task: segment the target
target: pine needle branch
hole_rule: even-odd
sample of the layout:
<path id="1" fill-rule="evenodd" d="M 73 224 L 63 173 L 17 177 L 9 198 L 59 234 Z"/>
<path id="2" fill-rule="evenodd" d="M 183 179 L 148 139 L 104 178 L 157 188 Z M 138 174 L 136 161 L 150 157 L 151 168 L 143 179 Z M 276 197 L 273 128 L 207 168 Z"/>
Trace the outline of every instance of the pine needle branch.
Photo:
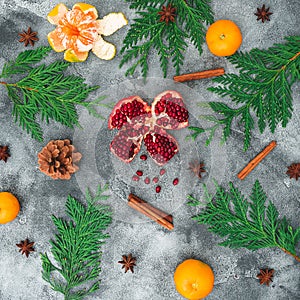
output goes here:
<path id="1" fill-rule="evenodd" d="M 257 123 L 260 133 L 263 133 L 267 126 L 268 126 L 273 134 L 279 123 L 285 128 L 292 116 L 293 109 L 292 86 L 297 80 L 300 80 L 300 36 L 286 37 L 286 42 L 282 44 L 276 44 L 272 47 L 266 50 L 253 49 L 247 53 L 240 52 L 232 56 L 227 59 L 240 70 L 239 75 L 233 74 L 227 74 L 215 78 L 212 80 L 220 85 L 212 87 L 208 89 L 222 97 L 229 97 L 233 103 L 237 105 L 237 108 L 218 102 L 211 102 L 210 105 L 215 112 L 221 115 L 220 119 L 217 121 L 218 125 L 223 126 L 223 138 L 224 142 L 231 135 L 232 123 L 236 118 L 243 127 L 244 133 L 244 150 L 246 151 L 250 145 L 252 132 L 255 127 L 254 114 L 257 118 Z"/>
<path id="2" fill-rule="evenodd" d="M 246 248 L 250 250 L 255 250 L 263 248 L 268 248 L 277 247 L 286 253 L 292 256 L 300 263 L 300 258 L 296 253 L 296 246 L 300 239 L 300 227 L 294 230 L 285 217 L 279 219 L 279 214 L 276 208 L 272 202 L 267 203 L 267 197 L 260 184 L 257 180 L 253 187 L 249 200 L 230 182 L 228 193 L 216 183 L 217 192 L 214 196 L 208 194 L 208 202 L 206 206 L 197 216 L 192 218 L 200 224 L 204 224 L 208 225 L 208 230 L 215 233 L 221 237 L 226 239 L 219 245 L 232 248 Z M 189 205 L 198 206 L 201 202 L 189 196 Z"/>
<path id="3" fill-rule="evenodd" d="M 91 92 L 99 88 L 98 86 L 88 86 L 82 77 L 73 75 L 65 75 L 64 71 L 69 67 L 70 63 L 63 61 L 56 61 L 48 65 L 42 64 L 35 66 L 35 64 L 40 62 L 47 56 L 52 47 L 40 47 L 33 50 L 27 50 L 19 54 L 16 59 L 8 62 L 4 65 L 1 76 L 3 78 L 10 78 L 17 74 L 25 74 L 25 77 L 15 83 L 11 83 L 0 81 L 0 83 L 6 87 L 9 97 L 13 104 L 12 114 L 16 122 L 34 138 L 39 141 L 43 141 L 43 133 L 41 127 L 37 122 L 37 116 L 40 115 L 42 121 L 48 123 L 53 120 L 71 128 L 75 126 L 79 126 L 77 110 L 75 106 L 78 105 L 85 107 L 92 115 L 99 118 L 104 117 L 96 112 L 95 105 L 106 106 L 101 102 L 103 98 L 92 101 L 85 101 Z"/>
<path id="4" fill-rule="evenodd" d="M 149 57 L 155 50 L 159 57 L 161 68 L 166 78 L 170 60 L 178 75 L 184 60 L 184 53 L 188 45 L 185 40 L 190 39 L 198 50 L 200 55 L 202 54 L 202 44 L 204 43 L 206 30 L 204 24 L 209 24 L 213 22 L 213 14 L 209 4 L 210 0 L 192 0 L 188 1 L 180 0 L 167 1 L 161 0 L 144 0 L 140 1 L 130 0 L 125 1 L 130 3 L 130 8 L 137 10 L 137 17 L 131 26 L 123 42 L 124 46 L 121 50 L 123 56 L 120 67 L 132 61 L 135 61 L 132 66 L 127 69 L 125 76 L 133 75 L 137 67 L 141 67 L 143 77 L 146 78 L 149 70 Z M 170 4 L 177 9 L 174 22 L 170 22 L 160 21 L 160 13 L 164 5 L 166 7 Z"/>
<path id="5" fill-rule="evenodd" d="M 50 241 L 52 247 L 51 252 L 55 260 L 55 266 L 50 260 L 47 253 L 41 254 L 42 266 L 42 276 L 45 281 L 49 283 L 53 290 L 57 291 L 64 294 L 65 300 L 79 300 L 99 289 L 99 282 L 98 277 L 101 270 L 100 266 L 102 253 L 100 247 L 109 236 L 104 232 L 112 221 L 111 214 L 109 207 L 98 202 L 107 200 L 109 196 L 105 195 L 108 189 L 108 184 L 103 187 L 99 186 L 97 193 L 94 197 L 87 190 L 86 199 L 87 204 L 84 205 L 73 197 L 69 196 L 66 203 L 66 213 L 70 221 L 65 220 L 54 216 L 52 218 L 54 224 L 58 232 L 55 236 L 55 240 Z M 91 284 L 90 289 L 85 288 L 87 284 Z M 57 279 L 62 276 L 64 281 Z"/>

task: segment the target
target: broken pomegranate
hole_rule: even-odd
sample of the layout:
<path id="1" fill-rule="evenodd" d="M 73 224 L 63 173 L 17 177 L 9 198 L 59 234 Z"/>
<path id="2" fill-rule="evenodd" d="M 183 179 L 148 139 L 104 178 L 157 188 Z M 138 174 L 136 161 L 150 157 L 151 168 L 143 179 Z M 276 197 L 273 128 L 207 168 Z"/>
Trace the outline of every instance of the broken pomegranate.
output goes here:
<path id="1" fill-rule="evenodd" d="M 138 96 L 132 96 L 121 100 L 117 103 L 109 117 L 108 126 L 109 129 L 118 129 L 119 133 L 115 137 L 111 143 L 110 149 L 118 158 L 127 163 L 131 162 L 139 151 L 143 140 L 150 155 L 157 164 L 163 165 L 169 161 L 178 151 L 178 145 L 176 140 L 164 130 L 167 129 L 180 129 L 188 126 L 188 122 L 189 114 L 185 106 L 181 95 L 175 91 L 166 91 L 156 96 L 151 107 Z M 143 160 L 147 159 L 146 154 L 139 157 Z"/>

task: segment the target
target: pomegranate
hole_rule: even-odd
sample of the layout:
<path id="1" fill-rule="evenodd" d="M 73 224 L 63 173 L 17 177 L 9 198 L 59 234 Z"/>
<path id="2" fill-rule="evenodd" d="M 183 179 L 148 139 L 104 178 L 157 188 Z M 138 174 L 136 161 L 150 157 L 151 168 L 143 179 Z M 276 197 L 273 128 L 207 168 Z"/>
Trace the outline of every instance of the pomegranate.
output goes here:
<path id="1" fill-rule="evenodd" d="M 177 178 L 176 177 L 173 181 L 173 185 L 175 186 L 179 183 L 179 179 Z"/>
<path id="2" fill-rule="evenodd" d="M 132 177 L 133 182 L 134 181 L 139 181 L 140 178 L 138 176 L 134 175 Z"/>
<path id="3" fill-rule="evenodd" d="M 181 96 L 178 92 L 174 91 L 167 91 L 162 93 L 155 97 L 154 101 L 151 108 L 152 114 L 156 116 L 156 125 L 160 126 L 166 129 L 179 129 L 184 128 L 188 126 L 188 122 L 189 114 L 185 106 Z"/>
<path id="4" fill-rule="evenodd" d="M 159 165 L 163 165 L 171 159 L 178 151 L 178 145 L 176 140 L 164 130 L 160 130 L 158 134 L 158 132 L 151 132 L 147 133 L 144 139 L 144 142 L 147 149 L 150 155 L 155 162 Z"/>
<path id="5" fill-rule="evenodd" d="M 149 184 L 150 182 L 150 178 L 148 177 L 147 176 L 144 180 L 145 184 Z"/>
<path id="6" fill-rule="evenodd" d="M 160 174 L 161 176 L 165 174 L 166 172 L 166 170 L 165 169 L 161 169 L 160 172 Z"/>
<path id="7" fill-rule="evenodd" d="M 151 109 L 149 105 L 145 102 L 138 96 L 130 96 L 132 97 L 125 98 L 119 101 L 115 106 L 109 118 L 108 127 L 110 129 L 116 128 L 117 129 L 121 129 L 126 122 L 130 124 L 134 123 L 138 123 L 139 120 L 143 120 L 142 116 L 147 114 Z"/>
<path id="8" fill-rule="evenodd" d="M 110 149 L 112 153 L 114 153 L 117 157 L 122 158 L 123 161 L 127 163 L 131 162 L 140 149 L 142 140 L 142 137 L 138 137 L 134 138 L 130 137 L 126 131 L 124 130 L 123 130 L 118 132 L 118 133 L 114 138 L 110 145 Z"/>
<path id="9" fill-rule="evenodd" d="M 161 191 L 161 186 L 157 185 L 159 186 L 156 186 L 155 191 L 156 189 L 156 193 L 160 193 Z"/>
<path id="10" fill-rule="evenodd" d="M 153 183 L 158 183 L 159 179 L 158 177 L 155 177 L 152 179 Z"/>
<path id="11" fill-rule="evenodd" d="M 108 126 L 109 129 L 116 129 L 120 130 L 111 143 L 110 149 L 116 156 L 125 162 L 131 162 L 139 151 L 143 139 L 148 152 L 158 165 L 163 165 L 169 161 L 178 151 L 178 145 L 176 140 L 163 129 L 180 129 L 188 126 L 188 122 L 189 114 L 185 106 L 181 95 L 175 91 L 166 91 L 156 96 L 151 107 L 138 96 L 132 96 L 121 100 L 117 103 L 109 117 Z M 143 160 L 147 159 L 146 154 L 139 157 Z"/>
<path id="12" fill-rule="evenodd" d="M 143 171 L 139 170 L 135 172 L 137 173 L 136 174 L 139 176 L 143 176 Z"/>

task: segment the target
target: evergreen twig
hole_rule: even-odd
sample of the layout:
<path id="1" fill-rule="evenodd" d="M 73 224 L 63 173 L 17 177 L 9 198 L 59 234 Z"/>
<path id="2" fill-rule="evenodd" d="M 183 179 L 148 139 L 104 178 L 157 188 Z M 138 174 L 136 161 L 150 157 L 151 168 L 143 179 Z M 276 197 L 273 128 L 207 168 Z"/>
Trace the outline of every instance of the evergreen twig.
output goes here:
<path id="1" fill-rule="evenodd" d="M 98 88 L 98 86 L 88 86 L 82 77 L 73 75 L 64 75 L 64 72 L 71 63 L 64 61 L 56 61 L 48 65 L 42 64 L 38 66 L 34 66 L 49 54 L 51 47 L 40 47 L 33 50 L 27 50 L 20 53 L 15 60 L 10 61 L 4 64 L 0 78 L 10 78 L 14 75 L 19 74 L 25 74 L 27 75 L 16 83 L 9 83 L 1 80 L 0 83 L 7 88 L 8 96 L 13 103 L 13 107 L 12 114 L 21 127 L 31 134 L 33 138 L 39 141 L 43 141 L 43 133 L 41 127 L 37 121 L 37 115 L 41 115 L 41 120 L 49 123 L 50 119 L 72 128 L 79 125 L 78 120 L 78 116 L 75 105 L 80 105 L 84 107 L 95 117 L 103 118 L 94 108 L 95 105 L 105 105 L 101 102 L 104 98 L 98 99 L 94 101 L 85 101 L 89 94 Z"/>
<path id="2" fill-rule="evenodd" d="M 272 47 L 266 50 L 254 49 L 247 53 L 240 52 L 229 57 L 228 60 L 240 70 L 239 75 L 233 74 L 227 74 L 214 78 L 213 81 L 222 85 L 208 88 L 209 90 L 223 97 L 229 97 L 239 107 L 233 108 L 222 102 L 210 102 L 210 107 L 216 112 L 223 116 L 219 119 L 214 120 L 215 126 L 223 126 L 223 141 L 226 141 L 232 132 L 232 122 L 236 119 L 242 124 L 244 133 L 244 150 L 247 150 L 251 141 L 251 135 L 256 123 L 253 115 L 255 114 L 257 118 L 257 123 L 260 133 L 263 133 L 267 126 L 268 126 L 273 134 L 280 122 L 285 128 L 292 116 L 293 109 L 292 86 L 297 80 L 300 80 L 300 36 L 286 37 L 286 42 L 282 44 L 276 44 Z"/>
<path id="3" fill-rule="evenodd" d="M 165 77 L 167 76 L 169 60 L 171 60 L 178 76 L 184 61 L 184 53 L 188 45 L 185 40 L 190 39 L 192 43 L 196 48 L 201 56 L 202 52 L 202 44 L 204 43 L 206 30 L 204 23 L 209 24 L 213 23 L 213 14 L 209 4 L 211 0 L 174 0 L 170 1 L 162 0 L 125 0 L 130 3 L 130 8 L 137 10 L 137 17 L 131 26 L 124 40 L 124 44 L 120 54 L 124 54 L 121 62 L 120 67 L 129 62 L 135 60 L 132 66 L 127 69 L 126 76 L 131 75 L 135 72 L 136 68 L 140 65 L 143 77 L 147 77 L 149 66 L 149 56 L 152 55 L 152 51 L 155 50 L 159 56 L 161 68 Z M 167 7 L 170 4 L 176 8 L 175 22 L 160 22 L 160 17 L 159 13 L 164 5 Z"/>
<path id="4" fill-rule="evenodd" d="M 268 248 L 277 247 L 286 253 L 292 256 L 300 263 L 300 258 L 296 253 L 296 246 L 300 239 L 300 227 L 294 230 L 285 217 L 279 219 L 279 214 L 274 204 L 270 201 L 266 206 L 267 197 L 258 180 L 254 184 L 250 197 L 250 201 L 245 198 L 239 190 L 230 182 L 228 193 L 223 188 L 216 184 L 217 190 L 215 196 L 209 195 L 206 207 L 197 215 L 192 218 L 199 223 L 209 225 L 208 230 L 226 239 L 219 245 L 232 248 L 246 248 L 250 250 L 255 250 L 263 248 Z M 189 205 L 196 206 L 201 204 L 199 200 L 189 196 Z"/>
<path id="5" fill-rule="evenodd" d="M 51 252 L 56 262 L 55 265 L 51 262 L 47 254 L 41 254 L 42 266 L 43 269 L 42 274 L 43 279 L 49 283 L 52 289 L 63 294 L 65 300 L 79 300 L 99 289 L 99 282 L 98 277 L 101 270 L 100 266 L 102 253 L 100 247 L 109 236 L 104 232 L 112 221 L 111 212 L 108 206 L 98 203 L 98 201 L 107 200 L 109 196 L 103 194 L 108 190 L 108 184 L 103 187 L 99 186 L 97 193 L 93 198 L 87 190 L 86 199 L 87 203 L 86 207 L 79 201 L 69 196 L 66 203 L 66 213 L 70 220 L 69 221 L 53 216 L 52 219 L 56 227 L 58 232 L 55 236 L 55 240 L 50 241 L 52 247 Z M 86 285 L 92 284 L 87 290 Z"/>

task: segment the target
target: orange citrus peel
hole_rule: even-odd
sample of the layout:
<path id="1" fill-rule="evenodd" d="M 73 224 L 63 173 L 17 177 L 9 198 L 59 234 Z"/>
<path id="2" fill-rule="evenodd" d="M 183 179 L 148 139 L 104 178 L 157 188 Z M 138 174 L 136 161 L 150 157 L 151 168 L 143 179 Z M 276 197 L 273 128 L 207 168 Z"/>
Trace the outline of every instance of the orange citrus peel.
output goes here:
<path id="1" fill-rule="evenodd" d="M 86 60 L 90 49 L 98 57 L 105 60 L 111 60 L 116 54 L 116 47 L 112 44 L 105 41 L 101 36 L 109 36 L 129 23 L 123 13 L 110 13 L 102 19 L 98 19 L 98 14 L 96 8 L 90 4 L 82 3 L 76 3 L 70 11 L 64 4 L 60 3 L 54 7 L 48 15 L 47 18 L 50 23 L 57 26 L 56 29 L 48 34 L 48 40 L 50 45 L 54 51 L 59 52 L 65 51 L 64 55 L 64 59 L 70 62 L 82 62 Z"/>

